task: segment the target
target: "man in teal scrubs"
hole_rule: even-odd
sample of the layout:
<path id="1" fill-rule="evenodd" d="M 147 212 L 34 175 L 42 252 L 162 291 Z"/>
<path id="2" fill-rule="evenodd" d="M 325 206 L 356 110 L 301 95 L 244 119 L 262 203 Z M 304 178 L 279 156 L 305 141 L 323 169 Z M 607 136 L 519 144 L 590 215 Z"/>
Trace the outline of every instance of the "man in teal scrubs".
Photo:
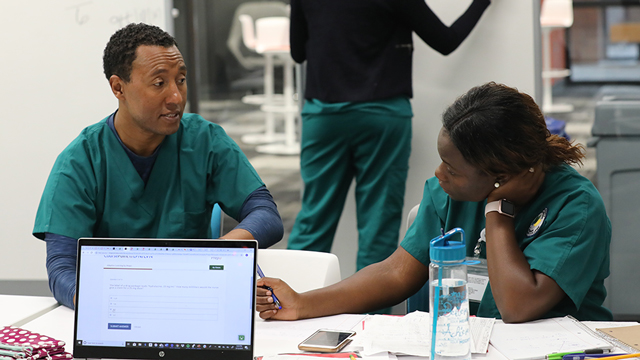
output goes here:
<path id="1" fill-rule="evenodd" d="M 261 248 L 268 247 L 281 239 L 283 232 L 282 222 L 272 197 L 243 153 L 221 127 L 195 114 L 183 114 L 187 99 L 186 65 L 173 37 L 157 27 L 144 24 L 132 24 L 116 32 L 111 38 L 104 51 L 104 71 L 114 95 L 118 100 L 117 111 L 96 124 L 87 127 L 58 157 L 45 187 L 37 214 L 33 234 L 47 242 L 47 266 L 51 290 L 56 298 L 66 306 L 72 307 L 75 290 L 75 243 L 81 237 L 196 238 L 219 237 L 211 232 L 210 224 L 213 205 L 218 204 L 225 213 L 239 221 L 239 225 L 222 237 L 236 239 L 257 239 Z"/>

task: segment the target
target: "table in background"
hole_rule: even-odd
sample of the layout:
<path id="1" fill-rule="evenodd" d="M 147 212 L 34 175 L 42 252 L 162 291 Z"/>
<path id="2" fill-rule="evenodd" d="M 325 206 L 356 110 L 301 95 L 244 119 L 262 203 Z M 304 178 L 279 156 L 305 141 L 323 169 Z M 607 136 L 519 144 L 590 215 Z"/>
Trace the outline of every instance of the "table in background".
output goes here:
<path id="1" fill-rule="evenodd" d="M 0 313 L 0 326 L 20 326 L 60 306 L 60 304 L 52 297 L 32 296 L 10 295 L 0 295 L 0 308 L 3 309 Z"/>

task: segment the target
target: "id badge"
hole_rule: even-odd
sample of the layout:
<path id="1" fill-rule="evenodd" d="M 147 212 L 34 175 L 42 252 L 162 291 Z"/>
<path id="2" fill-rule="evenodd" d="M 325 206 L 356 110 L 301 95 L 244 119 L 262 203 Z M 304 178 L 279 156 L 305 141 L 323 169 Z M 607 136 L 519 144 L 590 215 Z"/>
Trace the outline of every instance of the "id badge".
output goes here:
<path id="1" fill-rule="evenodd" d="M 467 283 L 469 302 L 480 303 L 484 294 L 489 281 L 486 259 L 467 258 L 470 260 L 474 260 L 479 263 L 467 266 L 468 273 L 467 275 L 468 281 Z"/>

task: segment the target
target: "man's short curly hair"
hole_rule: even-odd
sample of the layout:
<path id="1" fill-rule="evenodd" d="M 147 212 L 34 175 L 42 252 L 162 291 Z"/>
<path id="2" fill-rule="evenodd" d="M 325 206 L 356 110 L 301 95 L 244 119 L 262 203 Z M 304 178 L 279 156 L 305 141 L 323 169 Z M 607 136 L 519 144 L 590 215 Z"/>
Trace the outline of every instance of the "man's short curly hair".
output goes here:
<path id="1" fill-rule="evenodd" d="M 129 82 L 132 68 L 132 64 L 136 57 L 136 51 L 139 46 L 143 45 L 168 47 L 177 46 L 176 40 L 170 35 L 159 27 L 142 23 L 137 24 L 130 24 L 114 33 L 111 37 L 105 48 L 103 58 L 103 68 L 106 78 L 109 79 L 113 75 L 117 75 L 126 82 Z"/>

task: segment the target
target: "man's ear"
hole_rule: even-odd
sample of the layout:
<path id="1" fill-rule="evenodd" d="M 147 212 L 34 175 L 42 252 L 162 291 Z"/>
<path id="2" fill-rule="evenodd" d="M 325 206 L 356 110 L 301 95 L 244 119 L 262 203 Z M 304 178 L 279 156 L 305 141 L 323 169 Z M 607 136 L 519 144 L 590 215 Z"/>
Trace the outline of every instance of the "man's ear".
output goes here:
<path id="1" fill-rule="evenodd" d="M 117 75 L 112 75 L 109 79 L 109 83 L 113 94 L 120 100 L 124 100 L 124 89 L 125 81 Z"/>

